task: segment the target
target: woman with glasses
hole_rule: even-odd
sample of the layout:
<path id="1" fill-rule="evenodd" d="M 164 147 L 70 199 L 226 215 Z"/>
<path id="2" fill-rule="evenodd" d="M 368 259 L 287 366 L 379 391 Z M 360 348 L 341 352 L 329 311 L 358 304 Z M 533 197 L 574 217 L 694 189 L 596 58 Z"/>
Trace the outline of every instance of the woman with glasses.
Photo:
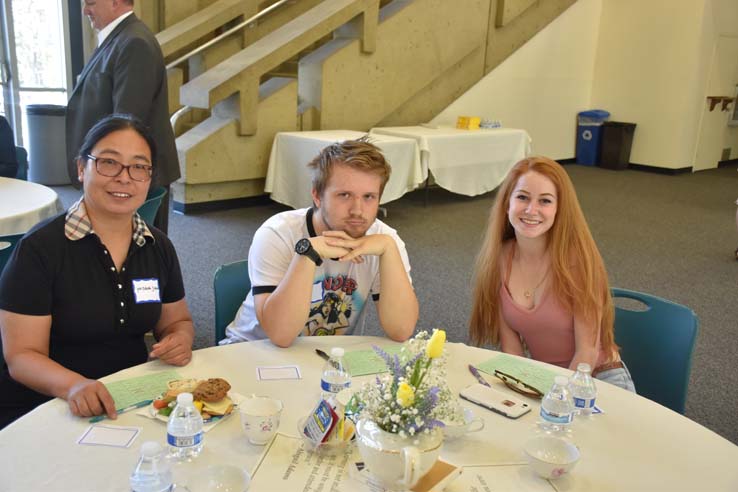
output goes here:
<path id="1" fill-rule="evenodd" d="M 585 362 L 591 366 L 595 377 L 635 392 L 631 376 L 621 360 L 614 339 L 614 311 L 604 264 L 590 232 L 568 175 L 558 163 L 545 157 L 531 157 L 518 162 L 512 169 L 498 190 L 489 220 L 484 241 L 476 262 L 470 337 L 475 344 L 498 344 L 504 352 L 519 355 L 529 354 L 534 359 L 576 370 L 578 363 Z"/>
<path id="2" fill-rule="evenodd" d="M 145 361 L 150 357 L 178 366 L 189 363 L 194 333 L 192 321 L 184 296 L 183 282 L 175 250 L 166 235 L 142 221 L 136 211 L 145 201 L 156 165 L 151 158 L 156 154 L 154 141 L 139 121 L 128 115 L 110 115 L 99 122 L 87 133 L 77 160 L 78 178 L 83 185 L 84 195 L 64 214 L 37 225 L 20 241 L 0 278 L 0 328 L 6 365 L 0 374 L 0 428 L 41 403 L 55 397 L 65 399 L 72 414 L 83 417 L 105 414 L 112 419 L 116 417 L 115 403 L 99 378 Z M 149 354 L 143 337 L 152 330 L 157 340 Z"/>

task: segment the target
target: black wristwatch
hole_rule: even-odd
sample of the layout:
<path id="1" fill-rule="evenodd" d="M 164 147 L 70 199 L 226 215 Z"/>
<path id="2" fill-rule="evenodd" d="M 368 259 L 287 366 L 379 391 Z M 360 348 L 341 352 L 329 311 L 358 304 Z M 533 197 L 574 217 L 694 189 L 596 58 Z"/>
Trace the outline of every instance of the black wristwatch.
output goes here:
<path id="1" fill-rule="evenodd" d="M 295 251 L 297 254 L 306 256 L 314 262 L 316 266 L 319 266 L 324 262 L 320 256 L 317 251 L 313 248 L 311 242 L 306 238 L 302 238 L 296 243 L 295 247 Z"/>

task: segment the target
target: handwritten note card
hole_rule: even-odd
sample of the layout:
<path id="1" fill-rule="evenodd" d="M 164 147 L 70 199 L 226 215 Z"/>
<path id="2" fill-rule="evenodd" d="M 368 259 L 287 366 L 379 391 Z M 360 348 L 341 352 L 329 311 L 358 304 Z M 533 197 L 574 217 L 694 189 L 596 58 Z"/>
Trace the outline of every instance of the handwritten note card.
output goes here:
<path id="1" fill-rule="evenodd" d="M 489 375 L 494 375 L 494 370 L 498 370 L 516 378 L 536 388 L 544 394 L 550 389 L 557 374 L 550 370 L 528 361 L 501 353 L 494 357 L 475 366 Z"/>
<path id="2" fill-rule="evenodd" d="M 119 409 L 126 408 L 142 401 L 154 399 L 167 389 L 167 383 L 172 380 L 181 379 L 181 376 L 177 372 L 173 371 L 165 371 L 109 383 L 105 385 L 115 401 L 115 407 Z"/>
<path id="3" fill-rule="evenodd" d="M 348 366 L 350 372 L 352 377 L 374 374 L 383 373 L 388 371 L 385 361 L 371 348 L 366 350 L 361 350 L 346 352 L 344 356 L 344 360 Z M 399 353 L 401 345 L 382 347 L 384 351 L 391 355 Z"/>

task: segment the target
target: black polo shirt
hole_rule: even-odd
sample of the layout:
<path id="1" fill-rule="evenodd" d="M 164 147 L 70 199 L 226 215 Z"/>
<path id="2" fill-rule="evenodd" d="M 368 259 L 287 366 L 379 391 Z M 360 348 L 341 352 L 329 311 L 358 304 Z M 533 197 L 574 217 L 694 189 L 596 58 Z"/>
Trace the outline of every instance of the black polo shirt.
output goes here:
<path id="1" fill-rule="evenodd" d="M 165 235 L 153 227 L 145 230 L 146 236 L 132 238 L 127 257 L 119 272 L 97 234 L 89 233 L 76 240 L 70 240 L 65 233 L 66 215 L 62 214 L 35 227 L 19 242 L 0 278 L 0 309 L 26 315 L 51 315 L 52 321 L 50 336 L 49 357 L 63 366 L 93 380 L 146 361 L 148 355 L 143 335 L 154 328 L 160 317 L 162 303 L 176 302 L 185 296 L 180 268 L 174 247 Z M 51 398 L 35 392 L 15 382 L 4 365 L 0 378 L 0 414 L 12 407 L 24 407 L 23 412 Z"/>

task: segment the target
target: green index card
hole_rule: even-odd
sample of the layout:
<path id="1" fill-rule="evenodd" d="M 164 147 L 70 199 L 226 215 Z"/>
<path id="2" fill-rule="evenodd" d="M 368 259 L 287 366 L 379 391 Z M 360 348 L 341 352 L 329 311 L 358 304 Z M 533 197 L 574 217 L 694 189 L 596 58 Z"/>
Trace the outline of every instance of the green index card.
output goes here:
<path id="1" fill-rule="evenodd" d="M 175 370 L 170 370 L 113 382 L 105 385 L 108 390 L 111 394 L 114 400 L 116 409 L 120 410 L 131 406 L 143 401 L 154 399 L 167 390 L 167 382 L 182 378 Z"/>
<path id="2" fill-rule="evenodd" d="M 503 353 L 499 353 L 494 357 L 482 363 L 476 365 L 477 368 L 493 376 L 495 369 L 517 378 L 541 391 L 545 395 L 552 386 L 557 373 L 548 369 L 521 358 L 511 356 Z"/>
<path id="3" fill-rule="evenodd" d="M 372 349 L 345 352 L 344 360 L 348 366 L 349 371 L 352 377 L 373 374 L 383 373 L 388 371 L 385 361 Z M 391 355 L 399 353 L 402 345 L 392 345 L 394 346 L 380 347 L 386 352 Z"/>

